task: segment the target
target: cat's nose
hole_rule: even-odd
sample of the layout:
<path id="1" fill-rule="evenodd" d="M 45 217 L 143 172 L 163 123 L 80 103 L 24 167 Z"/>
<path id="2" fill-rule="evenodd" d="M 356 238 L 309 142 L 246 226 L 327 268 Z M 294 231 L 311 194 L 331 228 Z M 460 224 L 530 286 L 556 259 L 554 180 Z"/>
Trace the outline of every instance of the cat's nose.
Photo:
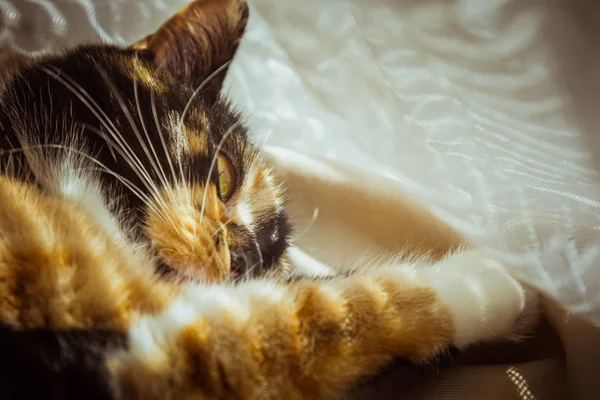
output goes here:
<path id="1" fill-rule="evenodd" d="M 235 277 L 255 277 L 259 276 L 263 268 L 263 262 L 261 252 L 252 247 L 234 249 L 230 249 L 230 254 L 231 274 Z"/>
<path id="2" fill-rule="evenodd" d="M 230 263 L 231 265 L 231 274 L 235 277 L 239 277 L 245 275 L 246 271 L 249 269 L 249 265 L 251 262 L 245 254 L 242 251 L 238 250 L 230 253 L 231 255 L 231 259 Z"/>

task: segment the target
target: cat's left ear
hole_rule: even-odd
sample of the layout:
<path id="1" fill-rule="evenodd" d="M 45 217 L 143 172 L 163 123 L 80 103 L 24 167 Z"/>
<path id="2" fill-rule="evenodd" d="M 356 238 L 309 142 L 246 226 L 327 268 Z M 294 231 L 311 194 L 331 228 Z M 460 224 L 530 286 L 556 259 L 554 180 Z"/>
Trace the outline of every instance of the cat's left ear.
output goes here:
<path id="1" fill-rule="evenodd" d="M 172 17 L 155 32 L 132 45 L 131 48 L 139 51 L 151 58 L 156 68 L 168 72 L 176 78 L 193 86 L 197 87 L 211 77 L 202 91 L 202 97 L 210 101 L 216 99 L 226 75 L 228 63 L 233 59 L 245 30 L 248 18 L 248 6 L 244 0 L 195 0 Z"/>

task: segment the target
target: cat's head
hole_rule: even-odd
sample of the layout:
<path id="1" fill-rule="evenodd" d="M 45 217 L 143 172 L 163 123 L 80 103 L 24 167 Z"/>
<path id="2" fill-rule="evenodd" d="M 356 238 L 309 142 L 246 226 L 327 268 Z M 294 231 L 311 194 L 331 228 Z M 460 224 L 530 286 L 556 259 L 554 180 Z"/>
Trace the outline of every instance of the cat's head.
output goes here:
<path id="1" fill-rule="evenodd" d="M 179 12 L 150 35 L 128 48 L 101 45 L 80 47 L 59 56 L 45 57 L 18 65 L 3 91 L 1 121 L 5 136 L 0 136 L 3 149 L 23 148 L 23 152 L 11 153 L 11 165 L 44 185 L 65 192 L 80 184 L 78 166 L 96 169 L 105 186 L 109 186 L 121 196 L 120 207 L 125 208 L 136 223 L 132 235 L 150 242 L 162 267 L 181 276 L 216 281 L 235 275 L 255 275 L 269 270 L 278 264 L 288 244 L 289 228 L 279 188 L 268 165 L 264 162 L 257 147 L 248 141 L 244 124 L 226 101 L 219 96 L 229 63 L 235 54 L 245 29 L 248 15 L 247 5 L 242 0 L 197 0 Z M 63 166 L 48 167 L 48 158 Z"/>

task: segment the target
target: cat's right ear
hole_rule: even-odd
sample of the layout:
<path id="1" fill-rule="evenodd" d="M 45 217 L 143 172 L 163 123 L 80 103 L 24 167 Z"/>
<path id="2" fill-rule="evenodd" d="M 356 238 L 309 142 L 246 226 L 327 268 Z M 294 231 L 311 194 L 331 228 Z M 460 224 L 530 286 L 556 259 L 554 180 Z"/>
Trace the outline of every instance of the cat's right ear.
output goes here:
<path id="1" fill-rule="evenodd" d="M 215 100 L 225 78 L 228 64 L 234 57 L 246 27 L 248 16 L 248 6 L 244 0 L 195 0 L 172 17 L 154 32 L 131 46 L 133 50 L 138 50 L 151 59 L 157 69 L 168 72 L 177 79 L 195 87 L 205 83 L 201 96 L 210 101 Z M 210 82 L 205 81 L 210 77 Z"/>

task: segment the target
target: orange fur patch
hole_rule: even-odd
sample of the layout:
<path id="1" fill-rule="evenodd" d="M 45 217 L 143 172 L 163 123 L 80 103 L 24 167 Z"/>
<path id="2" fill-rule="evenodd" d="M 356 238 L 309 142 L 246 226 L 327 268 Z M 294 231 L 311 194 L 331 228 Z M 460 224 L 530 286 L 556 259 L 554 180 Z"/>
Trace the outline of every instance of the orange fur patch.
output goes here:
<path id="1" fill-rule="evenodd" d="M 225 206 L 219 199 L 214 185 L 208 186 L 206 195 L 203 188 L 197 185 L 186 185 L 179 187 L 171 187 L 154 196 L 152 206 L 148 208 L 148 215 L 146 221 L 146 232 L 158 253 L 169 266 L 182 274 L 209 282 L 219 282 L 228 276 L 231 267 L 230 262 L 229 247 L 227 241 L 227 228 L 224 224 L 227 219 Z M 202 201 L 205 200 L 203 209 Z"/>
<path id="2" fill-rule="evenodd" d="M 267 399 L 333 399 L 395 358 L 402 357 L 422 361 L 438 353 L 451 342 L 454 332 L 452 315 L 431 290 L 418 284 L 410 275 L 399 275 L 398 270 L 392 268 L 364 277 L 335 278 L 326 282 L 304 281 L 285 287 L 265 287 L 261 295 L 245 297 L 246 289 L 223 288 L 219 295 L 236 299 L 231 307 L 224 307 L 201 317 L 174 333 L 175 337 L 160 350 L 164 358 L 159 366 L 147 365 L 142 358 L 121 358 L 112 368 L 124 393 L 138 399 L 191 398 L 216 399 L 262 398 Z"/>
<path id="3" fill-rule="evenodd" d="M 45 328 L 64 329 L 87 328 L 109 328 L 121 331 L 127 330 L 132 317 L 141 313 L 152 313 L 162 310 L 170 296 L 170 291 L 164 286 L 153 281 L 152 269 L 139 264 L 144 260 L 129 251 L 125 246 L 113 240 L 96 224 L 91 216 L 74 203 L 42 193 L 38 188 L 0 176 L 0 284 L 0 323 L 19 328 Z"/>
<path id="4" fill-rule="evenodd" d="M 158 74 L 145 63 L 141 60 L 133 57 L 116 55 L 106 56 L 106 60 L 114 64 L 118 70 L 125 72 L 129 77 L 131 79 L 137 82 L 158 94 L 162 94 L 166 92 L 168 87 L 160 78 L 159 74 Z"/>
<path id="5" fill-rule="evenodd" d="M 189 149 L 193 154 L 198 155 L 202 155 L 207 153 L 207 139 L 204 133 L 189 133 L 185 132 L 188 140 Z"/>

